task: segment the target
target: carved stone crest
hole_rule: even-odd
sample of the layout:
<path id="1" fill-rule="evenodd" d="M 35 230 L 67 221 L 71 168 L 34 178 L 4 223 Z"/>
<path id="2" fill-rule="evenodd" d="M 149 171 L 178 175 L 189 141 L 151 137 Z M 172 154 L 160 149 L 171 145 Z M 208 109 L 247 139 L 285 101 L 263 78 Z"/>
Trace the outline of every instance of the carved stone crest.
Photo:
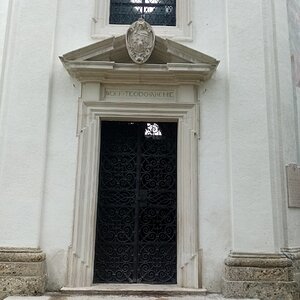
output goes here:
<path id="1" fill-rule="evenodd" d="M 152 28 L 150 24 L 145 21 L 145 20 L 141 18 L 132 24 L 129 28 L 126 35 L 126 40 L 127 50 L 130 57 L 135 63 L 142 64 L 146 62 L 149 58 L 153 50 L 155 43 L 155 35 Z"/>

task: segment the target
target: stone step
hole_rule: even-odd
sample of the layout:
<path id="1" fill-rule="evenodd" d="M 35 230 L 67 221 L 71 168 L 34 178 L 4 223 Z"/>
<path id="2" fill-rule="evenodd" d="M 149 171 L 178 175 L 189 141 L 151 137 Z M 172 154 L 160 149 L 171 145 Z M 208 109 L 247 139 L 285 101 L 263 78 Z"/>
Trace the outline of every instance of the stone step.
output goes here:
<path id="1" fill-rule="evenodd" d="M 176 285 L 161 285 L 139 284 L 98 284 L 90 287 L 76 288 L 72 288 L 66 287 L 61 289 L 61 293 L 67 295 L 94 295 L 127 296 L 151 296 L 158 297 L 167 296 L 171 297 L 180 296 L 205 296 L 208 290 L 204 289 L 183 288 Z"/>
<path id="2" fill-rule="evenodd" d="M 218 294 L 207 294 L 207 289 L 202 289 L 182 288 L 175 285 L 158 285 L 136 284 L 98 284 L 90 287 L 72 288 L 67 287 L 63 288 L 57 293 L 47 293 L 46 295 L 38 297 L 22 297 L 12 296 L 5 299 L 10 300 L 69 300 L 73 299 L 78 300 L 133 300 L 211 300 L 221 300 L 226 299 Z M 239 298 L 234 300 L 240 300 Z"/>
<path id="3" fill-rule="evenodd" d="M 126 295 L 122 296 L 100 295 L 77 295 L 75 294 L 71 295 L 67 295 L 59 293 L 55 293 L 51 294 L 50 293 L 43 296 L 26 297 L 18 296 L 10 296 L 4 300 L 227 300 L 220 295 L 216 294 L 204 295 L 191 295 L 183 296 L 185 295 L 177 296 L 137 296 L 130 296 Z M 246 299 L 230 299 L 233 300 L 248 300 Z M 253 299 L 247 299 L 250 300 L 255 300 Z"/>

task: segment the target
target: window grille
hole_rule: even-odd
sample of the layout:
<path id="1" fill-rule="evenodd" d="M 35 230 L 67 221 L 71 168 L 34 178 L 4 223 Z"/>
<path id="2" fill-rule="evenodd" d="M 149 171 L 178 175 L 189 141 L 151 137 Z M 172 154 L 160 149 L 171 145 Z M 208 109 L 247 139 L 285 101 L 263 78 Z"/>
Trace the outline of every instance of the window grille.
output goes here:
<path id="1" fill-rule="evenodd" d="M 136 21 L 140 18 L 142 18 L 147 22 L 152 25 L 167 26 L 176 26 L 176 0 L 110 0 L 110 13 L 109 24 L 131 24 Z"/>

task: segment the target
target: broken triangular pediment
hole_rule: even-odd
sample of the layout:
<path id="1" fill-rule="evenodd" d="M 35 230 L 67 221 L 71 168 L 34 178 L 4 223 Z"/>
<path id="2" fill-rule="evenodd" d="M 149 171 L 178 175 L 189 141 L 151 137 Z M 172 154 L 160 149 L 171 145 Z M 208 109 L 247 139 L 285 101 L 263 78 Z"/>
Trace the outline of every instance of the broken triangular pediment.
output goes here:
<path id="1" fill-rule="evenodd" d="M 125 35 L 117 37 L 113 37 L 93 44 L 76 50 L 63 55 L 63 60 L 68 61 L 112 61 L 118 63 L 132 63 L 127 51 L 125 37 Z M 214 58 L 192 49 L 173 41 L 156 37 L 155 46 L 150 58 L 147 63 L 155 64 L 178 63 L 208 63 L 217 65 L 218 61 Z"/>
<path id="2" fill-rule="evenodd" d="M 173 41 L 161 38 L 156 36 L 154 48 L 150 57 L 145 64 L 137 64 L 132 61 L 128 53 L 126 45 L 126 35 L 117 37 L 113 37 L 70 52 L 64 55 L 60 58 L 70 75 L 81 81 L 97 80 L 103 82 L 110 82 L 114 81 L 121 82 L 127 81 L 134 82 L 154 83 L 155 79 L 155 73 L 158 79 L 159 75 L 163 82 L 175 80 L 175 83 L 188 83 L 197 84 L 211 77 L 219 62 L 214 58 Z M 145 82 L 146 78 L 149 81 Z"/>

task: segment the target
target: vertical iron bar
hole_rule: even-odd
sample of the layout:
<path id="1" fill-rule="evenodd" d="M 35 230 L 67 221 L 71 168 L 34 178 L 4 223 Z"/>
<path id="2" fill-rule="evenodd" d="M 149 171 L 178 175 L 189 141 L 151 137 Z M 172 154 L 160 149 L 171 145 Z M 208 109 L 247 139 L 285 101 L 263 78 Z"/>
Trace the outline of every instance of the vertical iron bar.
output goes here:
<path id="1" fill-rule="evenodd" d="M 133 263 L 134 268 L 133 275 L 133 281 L 137 283 L 138 277 L 138 254 L 139 248 L 138 250 L 139 230 L 139 211 L 140 189 L 140 185 L 141 163 L 141 150 L 142 134 L 142 130 L 141 130 L 143 127 L 141 122 L 135 124 L 137 124 L 137 149 L 136 170 L 136 189 L 135 210 L 135 214 L 134 235 L 134 245 L 133 256 L 134 254 Z"/>
<path id="2" fill-rule="evenodd" d="M 142 0 L 142 17 L 145 21 L 145 0 Z"/>

